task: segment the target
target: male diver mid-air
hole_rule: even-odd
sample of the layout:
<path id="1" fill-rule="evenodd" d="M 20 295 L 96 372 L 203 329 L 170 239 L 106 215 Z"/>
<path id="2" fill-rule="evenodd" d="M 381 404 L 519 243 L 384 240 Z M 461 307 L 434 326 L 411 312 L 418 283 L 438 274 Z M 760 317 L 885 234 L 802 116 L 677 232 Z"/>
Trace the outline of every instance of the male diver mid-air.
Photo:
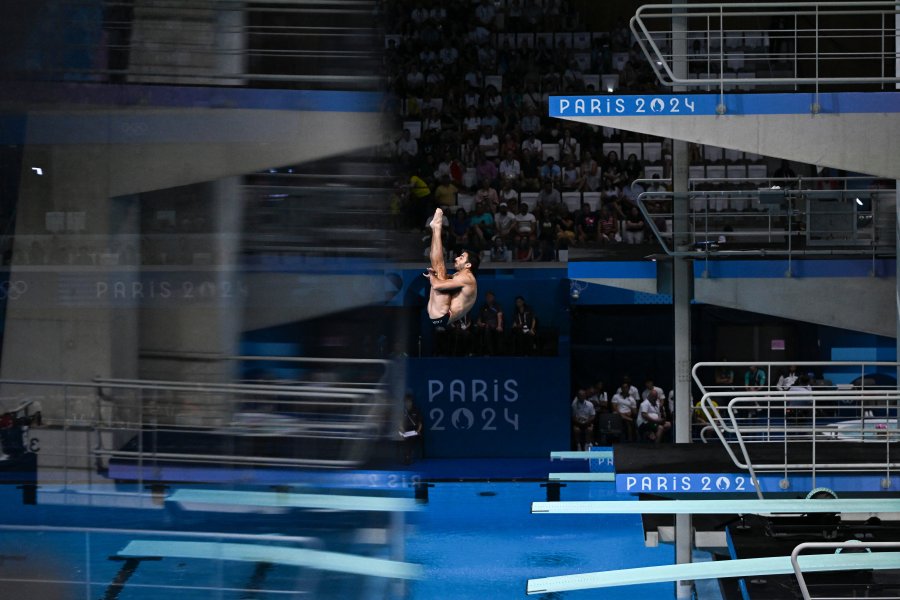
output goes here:
<path id="1" fill-rule="evenodd" d="M 477 293 L 477 284 L 473 273 L 477 268 L 480 262 L 478 253 L 473 254 L 466 250 L 462 251 L 454 260 L 455 273 L 448 278 L 443 253 L 442 230 L 444 217 L 442 211 L 439 207 L 435 212 L 430 225 L 432 232 L 430 254 L 431 266 L 424 274 L 429 280 L 431 287 L 427 308 L 429 318 L 436 329 L 441 330 L 446 328 L 449 324 L 462 318 L 473 306 Z"/>

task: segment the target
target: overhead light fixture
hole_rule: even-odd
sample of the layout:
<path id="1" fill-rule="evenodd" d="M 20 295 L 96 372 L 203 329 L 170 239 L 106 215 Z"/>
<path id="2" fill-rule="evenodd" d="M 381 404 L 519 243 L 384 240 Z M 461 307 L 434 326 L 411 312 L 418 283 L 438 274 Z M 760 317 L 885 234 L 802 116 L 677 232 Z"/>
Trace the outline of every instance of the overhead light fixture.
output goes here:
<path id="1" fill-rule="evenodd" d="M 36 175 L 41 176 L 43 175 L 43 171 L 42 168 L 38 167 L 32 167 L 31 169 Z"/>
<path id="2" fill-rule="evenodd" d="M 862 200 L 858 197 L 854 199 L 856 200 L 857 205 L 862 206 L 863 206 L 863 204 Z"/>

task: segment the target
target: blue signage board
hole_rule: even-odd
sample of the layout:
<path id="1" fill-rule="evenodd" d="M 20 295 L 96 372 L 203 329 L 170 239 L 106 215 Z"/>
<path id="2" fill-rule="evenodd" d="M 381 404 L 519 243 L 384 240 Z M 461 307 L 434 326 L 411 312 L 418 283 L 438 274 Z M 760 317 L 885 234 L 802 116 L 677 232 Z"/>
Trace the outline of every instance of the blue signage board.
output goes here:
<path id="1" fill-rule="evenodd" d="M 633 493 L 663 494 L 676 493 L 712 493 L 716 494 L 737 493 L 755 493 L 755 489 L 749 475 L 740 473 L 628 473 L 616 475 L 616 488 L 618 492 Z M 794 474 L 790 475 L 787 489 L 782 487 L 784 474 L 768 474 L 759 476 L 760 487 L 763 493 L 805 493 L 817 487 L 825 487 L 837 492 L 875 492 L 879 493 L 900 491 L 900 477 L 891 477 L 888 487 L 884 487 L 884 478 L 882 474 L 855 473 L 819 475 L 814 480 L 810 475 Z"/>
<path id="2" fill-rule="evenodd" d="M 855 113 L 900 113 L 900 92 L 845 92 L 816 94 L 810 93 L 743 94 L 652 94 L 630 95 L 555 96 L 549 98 L 549 116 L 556 117 L 713 116 L 720 114 L 731 115 L 767 115 L 810 114 L 814 105 L 818 104 L 818 112 L 822 114 Z"/>
<path id="3" fill-rule="evenodd" d="M 493 358 L 422 358 L 408 360 L 408 386 L 424 419 L 425 456 L 431 458 L 492 458 L 547 457 L 551 451 L 568 447 L 570 411 L 569 361 L 561 358 Z"/>
<path id="4" fill-rule="evenodd" d="M 630 473 L 616 475 L 616 488 L 618 492 L 633 493 L 718 493 L 751 492 L 755 491 L 753 484 L 749 475 L 726 473 Z"/>

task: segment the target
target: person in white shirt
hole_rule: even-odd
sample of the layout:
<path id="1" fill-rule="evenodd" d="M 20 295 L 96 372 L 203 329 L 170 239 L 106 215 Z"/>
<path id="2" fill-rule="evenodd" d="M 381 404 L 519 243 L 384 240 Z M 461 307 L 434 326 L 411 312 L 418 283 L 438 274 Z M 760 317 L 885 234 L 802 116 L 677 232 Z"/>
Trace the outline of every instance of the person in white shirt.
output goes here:
<path id="1" fill-rule="evenodd" d="M 625 425 L 627 441 L 634 441 L 635 437 L 635 419 L 637 415 L 637 404 L 635 398 L 630 394 L 630 390 L 633 386 L 627 383 L 623 383 L 619 390 L 614 395 L 611 401 L 613 410 L 621 416 Z"/>
<path id="2" fill-rule="evenodd" d="M 641 399 L 646 400 L 651 393 L 655 392 L 660 399 L 665 400 L 666 397 L 661 387 L 655 386 L 653 378 L 647 378 L 645 382 L 645 389 L 641 393 Z"/>
<path id="3" fill-rule="evenodd" d="M 638 429 L 641 435 L 654 442 L 659 444 L 671 428 L 671 422 L 664 418 L 663 413 L 660 409 L 660 403 L 665 402 L 657 394 L 655 390 L 649 392 L 647 396 L 641 403 L 637 420 Z"/>
<path id="4" fill-rule="evenodd" d="M 527 204 L 523 202 L 519 204 L 519 213 L 515 216 L 516 226 L 516 231 L 519 236 L 530 237 L 536 233 L 536 218 L 534 214 L 530 212 Z"/>
<path id="5" fill-rule="evenodd" d="M 499 170 L 502 179 L 518 182 L 521 177 L 521 166 L 520 161 L 516 160 L 512 151 L 507 151 L 505 159 L 500 163 Z"/>
<path id="6" fill-rule="evenodd" d="M 409 129 L 404 129 L 402 137 L 397 143 L 397 155 L 403 162 L 409 162 L 417 156 L 418 152 L 418 145 L 416 140 L 411 137 L 411 133 Z"/>
<path id="7" fill-rule="evenodd" d="M 579 389 L 571 404 L 572 431 L 577 450 L 586 450 L 590 449 L 593 436 L 593 424 L 596 413 L 593 404 L 587 400 L 586 389 Z"/>
<path id="8" fill-rule="evenodd" d="M 479 149 L 483 152 L 486 157 L 493 159 L 497 158 L 499 154 L 499 140 L 496 134 L 493 133 L 493 128 L 490 126 L 486 126 L 479 140 Z"/>
<path id="9" fill-rule="evenodd" d="M 791 388 L 798 379 L 800 375 L 797 369 L 796 365 L 791 365 L 786 373 L 781 374 L 776 384 L 779 390 L 787 390 Z"/>
<path id="10" fill-rule="evenodd" d="M 506 202 L 501 202 L 498 207 L 498 211 L 494 217 L 497 235 L 505 240 L 511 239 L 516 223 L 516 217 L 508 212 L 508 206 Z"/>

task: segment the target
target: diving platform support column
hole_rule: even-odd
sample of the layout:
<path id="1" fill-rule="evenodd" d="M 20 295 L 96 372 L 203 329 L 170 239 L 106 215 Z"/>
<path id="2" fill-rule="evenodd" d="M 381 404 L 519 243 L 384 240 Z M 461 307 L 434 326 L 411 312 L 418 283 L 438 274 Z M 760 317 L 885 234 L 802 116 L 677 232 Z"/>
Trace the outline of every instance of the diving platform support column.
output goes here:
<path id="1" fill-rule="evenodd" d="M 691 370 L 691 342 L 690 299 L 693 276 L 688 259 L 678 256 L 673 259 L 674 354 L 675 362 L 675 407 L 674 424 L 676 443 L 682 444 L 691 442 L 691 387 L 689 374 Z M 688 190 L 689 158 L 687 142 L 683 140 L 673 140 L 672 151 L 672 164 L 674 244 L 678 250 L 684 250 L 689 243 L 688 213 L 689 209 Z M 673 68 L 678 77 L 687 77 L 686 57 L 687 53 L 687 23 L 685 17 L 673 16 L 672 31 Z M 675 539 L 676 563 L 680 565 L 690 563 L 692 556 L 691 514 L 677 514 L 675 518 Z M 693 597 L 693 581 L 679 579 L 676 583 L 676 600 L 688 600 Z M 673 6 L 686 4 L 686 0 L 672 0 Z M 683 88 L 677 87 L 672 91 L 683 92 Z M 673 15 L 677 15 L 679 9 L 673 8 Z"/>

